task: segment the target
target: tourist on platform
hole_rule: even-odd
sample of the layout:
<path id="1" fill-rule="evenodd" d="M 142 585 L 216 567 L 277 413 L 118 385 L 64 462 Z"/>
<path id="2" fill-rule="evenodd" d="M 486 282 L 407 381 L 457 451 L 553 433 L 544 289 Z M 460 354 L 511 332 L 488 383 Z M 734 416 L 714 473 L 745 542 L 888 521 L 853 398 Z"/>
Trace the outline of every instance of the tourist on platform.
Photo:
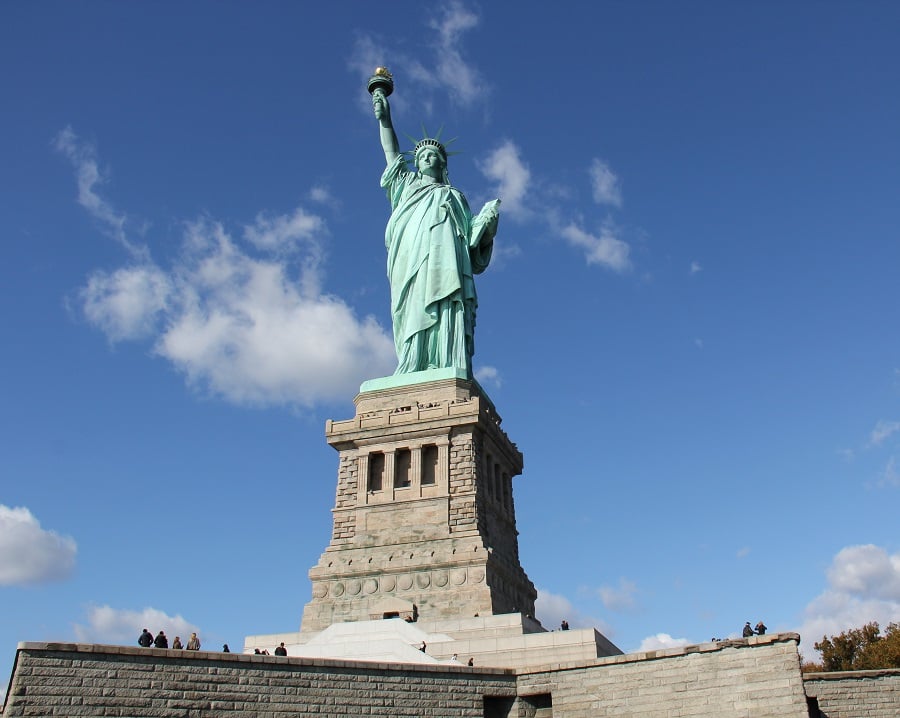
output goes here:
<path id="1" fill-rule="evenodd" d="M 139 645 L 143 647 L 150 647 L 153 643 L 153 637 L 146 627 L 144 628 L 138 640 Z"/>
<path id="2" fill-rule="evenodd" d="M 754 631 L 749 621 L 746 622 L 742 632 L 742 635 L 744 638 L 754 636 Z"/>
<path id="3" fill-rule="evenodd" d="M 472 666 L 474 666 L 474 657 L 470 657 L 468 660 L 467 665 L 471 667 Z"/>
<path id="4" fill-rule="evenodd" d="M 195 651 L 200 649 L 201 645 L 199 638 L 197 636 L 196 632 L 192 632 L 191 637 L 188 642 L 187 646 L 187 650 L 193 650 Z"/>
<path id="5" fill-rule="evenodd" d="M 183 649 L 183 645 L 181 641 L 179 636 L 176 636 L 172 644 L 172 648 L 177 650 L 181 650 Z"/>
<path id="6" fill-rule="evenodd" d="M 279 646 L 275 648 L 274 653 L 277 656 L 287 656 L 287 651 L 285 647 L 284 642 L 281 642 Z"/>
<path id="7" fill-rule="evenodd" d="M 227 653 L 231 652 L 227 643 L 223 645 L 223 647 L 222 652 Z"/>
<path id="8" fill-rule="evenodd" d="M 763 622 L 760 621 L 756 624 L 755 631 L 757 635 L 765 635 L 767 628 Z"/>
<path id="9" fill-rule="evenodd" d="M 161 630 L 157 635 L 153 643 L 156 648 L 168 648 L 168 640 L 163 631 Z"/>
<path id="10" fill-rule="evenodd" d="M 562 631 L 568 631 L 569 629 L 569 625 L 567 621 L 568 620 L 563 619 L 560 627 Z"/>
<path id="11" fill-rule="evenodd" d="M 419 650 L 424 653 L 426 651 L 427 646 L 424 640 L 419 648 Z"/>

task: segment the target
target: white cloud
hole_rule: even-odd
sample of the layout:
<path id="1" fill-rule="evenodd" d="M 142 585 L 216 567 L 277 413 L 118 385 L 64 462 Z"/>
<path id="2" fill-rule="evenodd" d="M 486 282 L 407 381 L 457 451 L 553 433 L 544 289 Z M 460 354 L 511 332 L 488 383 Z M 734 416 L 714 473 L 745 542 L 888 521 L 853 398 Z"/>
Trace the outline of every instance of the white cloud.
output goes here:
<path id="1" fill-rule="evenodd" d="M 876 447 L 881 445 L 889 438 L 900 430 L 900 421 L 888 421 L 880 420 L 876 425 L 872 431 L 869 438 L 868 447 Z"/>
<path id="2" fill-rule="evenodd" d="M 900 554 L 890 555 L 882 548 L 870 544 L 843 548 L 835 557 L 827 573 L 828 579 L 833 589 L 840 592 L 873 598 L 900 602 Z"/>
<path id="3" fill-rule="evenodd" d="M 259 213 L 254 224 L 244 226 L 244 237 L 258 249 L 271 252 L 285 251 L 289 252 L 296 250 L 300 241 L 315 241 L 324 231 L 324 221 L 318 216 L 307 213 L 303 208 L 297 207 L 292 215 L 269 216 Z"/>
<path id="4" fill-rule="evenodd" d="M 523 217 L 528 215 L 524 202 L 529 186 L 531 174 L 526 164 L 522 161 L 518 147 L 512 141 L 507 141 L 489 154 L 484 161 L 478 163 L 479 170 L 489 179 L 497 183 L 497 193 L 502 201 L 501 209 L 504 213 L 508 212 L 512 217 Z"/>
<path id="5" fill-rule="evenodd" d="M 476 380 L 482 385 L 492 385 L 499 388 L 502 383 L 500 375 L 497 369 L 492 366 L 481 366 L 474 372 Z"/>
<path id="6" fill-rule="evenodd" d="M 621 207 L 623 200 L 618 178 L 605 161 L 595 158 L 592 162 L 589 172 L 591 178 L 592 192 L 594 201 L 599 204 Z"/>
<path id="7" fill-rule="evenodd" d="M 827 573 L 829 587 L 806 607 L 802 625 L 798 630 L 804 642 L 802 647 L 806 656 L 814 653 L 813 644 L 826 636 L 836 635 L 851 628 L 857 628 L 875 620 L 883 626 L 891 622 L 900 621 L 900 554 L 889 555 L 885 549 L 870 544 L 846 547 L 836 554 Z"/>
<path id="8" fill-rule="evenodd" d="M 701 272 L 703 268 L 698 261 L 692 261 L 690 267 L 690 272 L 692 275 Z"/>
<path id="9" fill-rule="evenodd" d="M 186 225 L 179 260 L 166 268 L 152 262 L 146 249 L 132 243 L 125 234 L 125 222 L 109 218 L 116 239 L 130 250 L 134 264 L 109 272 L 98 270 L 91 275 L 79 295 L 85 318 L 114 341 L 148 338 L 153 342 L 155 354 L 173 362 L 192 386 L 237 404 L 310 406 L 318 402 L 341 399 L 355 392 L 363 378 L 391 374 L 396 362 L 392 339 L 373 317 L 358 318 L 350 305 L 323 290 L 323 243 L 327 233 L 324 219 L 300 207 L 285 215 L 259 214 L 253 223 L 243 227 L 243 244 L 231 236 L 222 224 L 206 218 Z M 69 129 L 58 142 L 75 158 L 77 173 L 86 165 L 96 166 L 96 159 Z M 110 213 L 109 205 L 91 194 L 92 201 L 80 201 L 95 217 Z M 91 188 L 97 178 L 90 172 L 85 184 Z"/>
<path id="10" fill-rule="evenodd" d="M 112 342 L 149 336 L 154 332 L 159 317 L 166 308 L 173 289 L 170 279 L 153 264 L 123 268 L 110 273 L 98 270 L 89 277 L 87 284 L 79 293 L 85 315 L 88 320 L 107 334 Z"/>
<path id="11" fill-rule="evenodd" d="M 190 633 L 195 632 L 200 633 L 200 629 L 179 615 L 171 616 L 160 610 L 148 607 L 140 611 L 124 609 L 115 609 L 107 605 L 101 606 L 89 606 L 86 610 L 86 624 L 74 624 L 73 628 L 77 641 L 86 643 L 137 645 L 137 638 L 145 627 L 155 636 L 161 629 L 168 636 L 170 645 L 175 636 L 179 636 L 185 644 Z"/>
<path id="12" fill-rule="evenodd" d="M 0 504 L 0 585 L 29 585 L 67 579 L 74 571 L 77 546 L 73 538 L 59 535 L 55 531 L 42 529 L 40 523 L 26 507 L 11 508 Z"/>
<path id="13" fill-rule="evenodd" d="M 560 231 L 563 238 L 574 246 L 584 251 L 588 264 L 600 264 L 617 272 L 626 272 L 630 267 L 629 253 L 630 249 L 627 243 L 620 240 L 615 236 L 612 228 L 607 224 L 602 227 L 599 235 L 590 234 L 577 225 L 573 223 L 563 227 Z"/>
<path id="14" fill-rule="evenodd" d="M 56 136 L 53 146 L 70 160 L 75 170 L 78 189 L 78 201 L 101 226 L 106 234 L 114 239 L 127 249 L 134 259 L 145 261 L 150 257 L 146 248 L 131 242 L 127 237 L 125 228 L 127 220 L 126 215 L 118 211 L 98 193 L 97 187 L 108 181 L 99 167 L 95 146 L 80 139 L 74 132 L 71 127 L 67 127 Z"/>
<path id="15" fill-rule="evenodd" d="M 337 207 L 341 204 L 333 195 L 329 188 L 325 186 L 319 185 L 311 188 L 309 192 L 309 197 L 311 201 L 331 207 Z"/>
<path id="16" fill-rule="evenodd" d="M 668 634 L 664 633 L 658 633 L 652 636 L 649 636 L 643 639 L 637 651 L 640 652 L 682 647 L 690 644 L 687 638 L 674 638 Z"/>
<path id="17" fill-rule="evenodd" d="M 896 457 L 890 456 L 875 485 L 880 488 L 891 487 L 896 487 L 900 486 L 900 470 L 897 465 Z"/>
<path id="18" fill-rule="evenodd" d="M 618 586 L 600 586 L 597 590 L 597 594 L 606 608 L 610 610 L 617 611 L 629 610 L 635 608 L 635 596 L 637 592 L 637 588 L 635 583 L 624 578 L 620 578 Z"/>
<path id="19" fill-rule="evenodd" d="M 575 609 L 569 600 L 563 596 L 538 588 L 538 595 L 535 605 L 536 616 L 545 628 L 552 630 L 559 627 L 562 620 L 566 620 L 572 629 L 579 628 L 595 628 L 608 638 L 613 634 L 610 626 L 604 622 L 586 615 Z"/>
<path id="20" fill-rule="evenodd" d="M 439 92 L 461 106 L 469 106 L 488 95 L 489 88 L 478 68 L 465 59 L 470 55 L 463 46 L 464 36 L 479 25 L 480 17 L 460 2 L 452 1 L 431 13 L 436 16 L 427 26 L 437 34 L 429 44 L 433 52 L 425 59 L 414 57 L 386 46 L 384 42 L 367 35 L 358 37 L 347 65 L 365 82 L 377 66 L 385 64 L 390 68 L 402 68 L 402 75 L 395 78 L 400 86 L 408 87 L 409 91 L 391 99 L 392 106 L 408 107 L 414 96 L 417 110 L 430 116 L 433 106 L 433 97 Z M 361 93 L 366 113 L 371 113 L 371 101 Z"/>
<path id="21" fill-rule="evenodd" d="M 750 555 L 751 551 L 750 547 L 742 547 L 737 551 L 736 556 L 739 560 L 745 558 Z"/>
<path id="22" fill-rule="evenodd" d="M 168 315 L 166 329 L 157 339 L 155 352 L 173 362 L 187 377 L 190 383 L 239 404 L 265 405 L 290 404 L 309 406 L 321 400 L 336 399 L 356 390 L 363 377 L 389 374 L 395 362 L 393 343 L 372 316 L 360 320 L 341 299 L 322 293 L 318 251 L 314 248 L 300 259 L 299 276 L 292 277 L 289 263 L 250 256 L 239 247 L 219 223 L 199 222 L 190 226 L 186 243 L 192 250 L 185 263 L 174 270 L 179 302 Z"/>
<path id="23" fill-rule="evenodd" d="M 476 68 L 465 61 L 461 41 L 464 34 L 479 25 L 479 18 L 477 14 L 465 8 L 463 3 L 452 1 L 444 4 L 441 16 L 430 23 L 430 27 L 438 31 L 440 40 L 437 50 L 436 76 L 439 83 L 462 105 L 469 105 L 487 93 L 487 85 Z"/>

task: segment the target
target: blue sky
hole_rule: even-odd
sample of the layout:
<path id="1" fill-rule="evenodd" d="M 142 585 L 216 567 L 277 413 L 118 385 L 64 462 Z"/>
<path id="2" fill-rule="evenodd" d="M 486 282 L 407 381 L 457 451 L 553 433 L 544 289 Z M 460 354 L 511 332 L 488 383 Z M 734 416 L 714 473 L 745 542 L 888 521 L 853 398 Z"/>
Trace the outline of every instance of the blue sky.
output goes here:
<path id="1" fill-rule="evenodd" d="M 475 206 L 498 195 L 503 201 L 494 260 L 480 280 L 475 368 L 526 460 L 515 494 L 522 564 L 539 590 L 538 617 L 547 625 L 596 626 L 626 652 L 738 634 L 745 620 L 800 633 L 807 652 L 820 637 L 869 621 L 900 621 L 900 332 L 900 183 L 899 6 L 889 2 L 629 3 L 447 3 L 440 9 L 415 3 L 30 3 L 0 4 L 0 327 L 4 341 L 0 390 L 0 669 L 5 679 L 20 640 L 75 640 L 134 644 L 141 627 L 199 633 L 207 647 L 241 647 L 244 635 L 296 630 L 311 589 L 306 574 L 328 543 L 338 457 L 324 442 L 324 420 L 350 418 L 359 382 L 393 371 L 383 233 L 389 207 L 378 185 L 384 161 L 364 80 L 382 62 L 396 75 L 392 109 L 402 144 L 426 128 L 456 138 L 449 176 Z"/>

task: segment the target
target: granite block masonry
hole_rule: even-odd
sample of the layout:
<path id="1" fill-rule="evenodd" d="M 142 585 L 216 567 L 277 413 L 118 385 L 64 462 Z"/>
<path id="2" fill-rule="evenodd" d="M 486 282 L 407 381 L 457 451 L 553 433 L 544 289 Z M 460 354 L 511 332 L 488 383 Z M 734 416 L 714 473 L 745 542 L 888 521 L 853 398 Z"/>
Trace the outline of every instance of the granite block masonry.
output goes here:
<path id="1" fill-rule="evenodd" d="M 232 654 L 76 644 L 20 643 L 2 718 L 26 716 L 87 716 L 261 718 L 372 716 L 455 718 L 487 718 L 628 716 L 638 718 L 820 718 L 810 711 L 800 675 L 797 634 L 773 634 L 759 637 L 519 669 L 502 669 L 448 664 L 424 665 Z M 831 703 L 819 680 L 819 710 L 829 718 L 897 715 L 898 702 L 878 704 L 878 712 L 862 713 L 858 703 L 875 683 L 864 676 L 846 677 L 846 683 L 833 691 Z M 896 688 L 898 675 L 879 676 Z"/>
<path id="2" fill-rule="evenodd" d="M 337 622 L 370 620 L 393 616 L 430 620 L 512 613 L 533 617 L 536 590 L 520 565 L 512 481 L 523 469 L 523 456 L 501 428 L 501 420 L 492 403 L 474 381 L 450 379 L 363 392 L 357 396 L 353 419 L 327 422 L 326 440 L 340 453 L 331 542 L 311 571 L 312 598 L 303 611 L 302 632 L 320 631 Z"/>

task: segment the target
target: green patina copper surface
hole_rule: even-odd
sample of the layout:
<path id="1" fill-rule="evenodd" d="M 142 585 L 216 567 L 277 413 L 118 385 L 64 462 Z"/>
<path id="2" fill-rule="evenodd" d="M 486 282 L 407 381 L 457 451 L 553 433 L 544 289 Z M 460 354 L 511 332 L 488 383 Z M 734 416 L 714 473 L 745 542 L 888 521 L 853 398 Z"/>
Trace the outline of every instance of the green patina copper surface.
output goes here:
<path id="1" fill-rule="evenodd" d="M 374 77 L 369 86 L 372 93 L 374 113 L 380 124 L 380 134 L 386 162 L 381 184 L 391 204 L 392 212 L 386 228 L 387 270 L 391 288 L 391 310 L 398 365 L 394 376 L 435 369 L 455 369 L 471 380 L 477 298 L 473 276 L 486 270 L 490 261 L 498 222 L 499 199 L 488 203 L 474 216 L 463 194 L 449 184 L 446 150 L 437 138 L 422 138 L 413 152 L 414 168 L 408 166 L 406 156 L 400 152 L 387 98 L 393 82 L 388 86 Z"/>
<path id="2" fill-rule="evenodd" d="M 450 379 L 459 379 L 472 380 L 463 369 L 451 368 L 434 369 L 412 372 L 368 380 L 362 383 L 360 389 L 361 393 L 399 387 Z"/>

